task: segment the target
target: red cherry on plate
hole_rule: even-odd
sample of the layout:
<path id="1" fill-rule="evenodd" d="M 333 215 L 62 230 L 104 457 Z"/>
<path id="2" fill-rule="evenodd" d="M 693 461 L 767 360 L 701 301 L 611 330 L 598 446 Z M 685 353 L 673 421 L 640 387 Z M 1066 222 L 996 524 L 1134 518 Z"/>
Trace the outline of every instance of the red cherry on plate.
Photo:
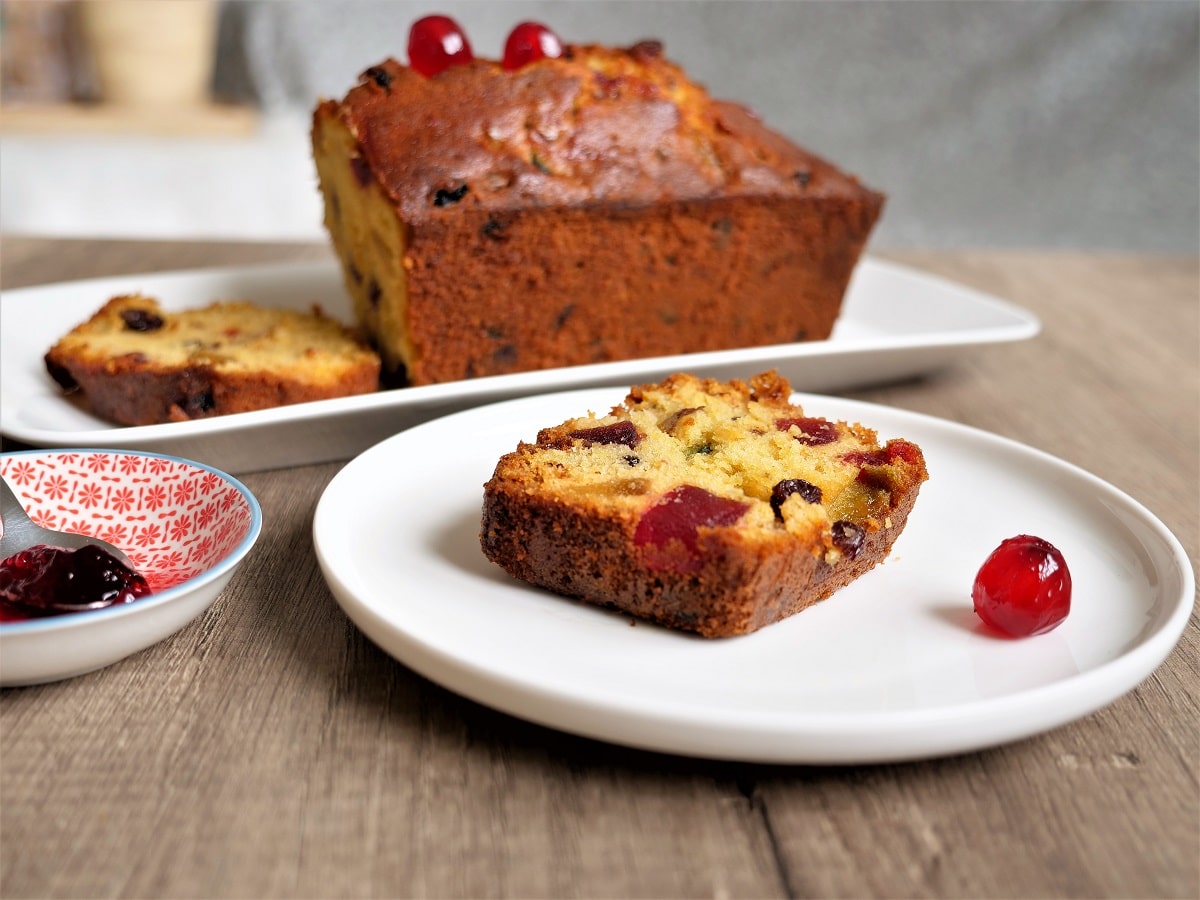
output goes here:
<path id="1" fill-rule="evenodd" d="M 431 15 L 415 21 L 410 30 L 408 44 L 408 55 L 410 67 L 424 77 L 434 77 L 452 66 L 469 64 L 474 58 L 471 46 L 464 32 L 452 18 L 442 15 Z"/>
<path id="2" fill-rule="evenodd" d="M 1072 587 L 1071 577 L 1064 558 L 1060 551 L 1047 541 L 1031 535 L 1019 535 L 1003 541 L 984 563 L 975 578 L 972 594 L 975 611 L 986 624 L 1010 636 L 1019 637 L 1045 633 L 1060 624 L 1069 613 Z"/>
<path id="3" fill-rule="evenodd" d="M 557 35 L 545 26 L 535 22 L 524 22 L 517 25 L 509 35 L 505 45 L 503 61 L 503 68 L 510 71 L 518 69 L 529 63 L 546 58 L 559 58 L 563 53 L 563 46 Z"/>

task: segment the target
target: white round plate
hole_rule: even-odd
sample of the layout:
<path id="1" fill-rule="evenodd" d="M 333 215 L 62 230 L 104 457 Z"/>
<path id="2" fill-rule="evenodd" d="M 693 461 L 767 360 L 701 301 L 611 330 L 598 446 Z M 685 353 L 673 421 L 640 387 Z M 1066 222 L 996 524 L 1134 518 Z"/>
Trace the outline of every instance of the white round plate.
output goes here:
<path id="1" fill-rule="evenodd" d="M 1165 659 L 1182 633 L 1192 606 L 1194 581 L 1190 562 L 1176 538 L 1138 502 L 1076 467 L 1006 439 L 942 420 L 847 400 L 797 394 L 809 414 L 862 422 L 886 437 L 906 437 L 922 446 L 932 475 L 889 559 L 827 601 L 749 636 L 712 641 L 670 631 L 551 594 L 516 581 L 483 557 L 479 544 L 482 487 L 500 456 L 544 426 L 619 403 L 626 391 L 604 389 L 526 398 L 454 414 L 398 434 L 351 461 L 328 486 L 315 513 L 313 542 L 334 596 L 361 631 L 393 657 L 446 688 L 486 705 L 550 727 L 623 745 L 694 756 L 778 763 L 864 763 L 922 758 L 970 751 L 1033 735 L 1091 713 L 1135 687 Z M 1061 548 L 1073 576 L 1073 609 L 1064 624 L 1043 636 L 1012 640 L 988 633 L 972 611 L 971 584 L 980 564 L 1002 539 L 1020 533 L 1037 534 Z"/>

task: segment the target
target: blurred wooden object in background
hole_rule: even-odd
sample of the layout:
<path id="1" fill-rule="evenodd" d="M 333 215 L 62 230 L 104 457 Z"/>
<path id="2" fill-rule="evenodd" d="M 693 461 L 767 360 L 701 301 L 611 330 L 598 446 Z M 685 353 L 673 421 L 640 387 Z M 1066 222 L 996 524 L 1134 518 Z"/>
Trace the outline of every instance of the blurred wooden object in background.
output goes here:
<path id="1" fill-rule="evenodd" d="M 152 3 L 135 0 L 92 0 L 78 5 L 79 29 L 88 50 L 100 101 L 121 106 L 198 107 L 208 103 L 215 56 L 217 5 L 213 0 L 156 0 Z"/>
<path id="2" fill-rule="evenodd" d="M 69 102 L 77 97 L 77 86 L 75 77 L 79 40 L 74 20 L 74 3 L 63 0 L 6 0 L 0 7 L 0 96 L 5 104 L 48 104 Z"/>
<path id="3" fill-rule="evenodd" d="M 213 103 L 211 87 L 215 63 L 219 4 L 214 0 L 89 0 L 71 3 L 39 0 L 7 0 L 3 3 L 5 87 L 0 125 L 5 131 L 138 133 L 196 135 L 252 133 L 258 123 L 255 110 Z M 29 84 L 20 97 L 8 95 L 9 63 L 16 73 L 14 85 Z M 46 85 L 34 91 L 35 81 Z"/>

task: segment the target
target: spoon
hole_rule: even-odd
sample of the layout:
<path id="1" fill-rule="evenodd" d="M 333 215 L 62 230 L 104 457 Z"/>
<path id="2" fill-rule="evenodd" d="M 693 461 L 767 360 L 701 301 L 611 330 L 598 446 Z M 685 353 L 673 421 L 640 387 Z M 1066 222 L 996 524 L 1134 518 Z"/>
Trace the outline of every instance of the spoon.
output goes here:
<path id="1" fill-rule="evenodd" d="M 99 539 L 83 535 L 46 529 L 37 525 L 30 519 L 21 503 L 4 478 L 0 476 L 0 520 L 3 524 L 3 532 L 0 536 L 0 561 L 33 546 L 41 544 L 71 550 L 90 545 L 100 548 L 113 556 L 127 567 L 133 568 L 131 561 L 123 552 L 111 544 Z"/>

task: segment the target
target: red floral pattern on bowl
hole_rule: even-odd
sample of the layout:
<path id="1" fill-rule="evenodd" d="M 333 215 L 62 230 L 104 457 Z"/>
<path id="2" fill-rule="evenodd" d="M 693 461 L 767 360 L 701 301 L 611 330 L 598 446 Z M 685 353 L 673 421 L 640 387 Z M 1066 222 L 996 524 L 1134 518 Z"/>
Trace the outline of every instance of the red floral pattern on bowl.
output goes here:
<path id="1" fill-rule="evenodd" d="M 221 473 L 178 458 L 109 451 L 31 453 L 0 457 L 0 470 L 35 523 L 47 528 L 84 534 L 106 540 L 124 551 L 155 593 L 175 586 L 212 568 L 232 552 L 249 534 L 253 519 L 252 507 L 237 486 Z"/>

